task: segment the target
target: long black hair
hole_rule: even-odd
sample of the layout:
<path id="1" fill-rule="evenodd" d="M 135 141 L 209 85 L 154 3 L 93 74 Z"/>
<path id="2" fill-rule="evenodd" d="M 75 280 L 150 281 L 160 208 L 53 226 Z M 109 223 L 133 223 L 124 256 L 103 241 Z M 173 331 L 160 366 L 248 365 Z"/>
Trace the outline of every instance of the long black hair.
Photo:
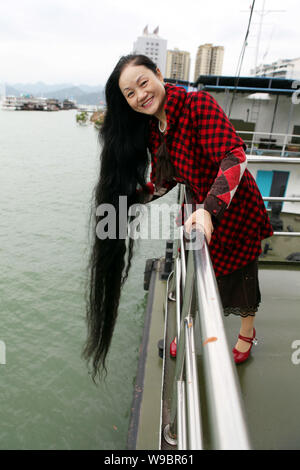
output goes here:
<path id="1" fill-rule="evenodd" d="M 92 377 L 94 381 L 96 376 L 106 370 L 105 360 L 110 346 L 118 311 L 121 290 L 128 276 L 133 254 L 133 238 L 127 239 L 118 237 L 119 205 L 119 196 L 126 196 L 128 209 L 133 203 L 142 202 L 137 199 L 137 186 L 144 187 L 149 163 L 147 149 L 149 122 L 150 116 L 136 112 L 129 106 L 119 87 L 119 79 L 122 72 L 127 65 L 143 65 L 157 74 L 157 65 L 144 55 L 128 55 L 121 58 L 107 81 L 105 91 L 107 108 L 103 125 L 100 131 L 99 137 L 102 148 L 100 159 L 100 173 L 98 182 L 94 190 L 93 225 L 93 237 L 92 248 L 88 268 L 88 273 L 86 318 L 88 331 L 86 343 L 83 352 L 83 356 L 88 362 L 92 359 Z M 96 227 L 101 218 L 96 215 L 96 209 L 102 204 L 112 204 L 116 210 L 117 238 L 99 238 L 96 233 Z M 129 219 L 126 213 L 126 225 Z"/>

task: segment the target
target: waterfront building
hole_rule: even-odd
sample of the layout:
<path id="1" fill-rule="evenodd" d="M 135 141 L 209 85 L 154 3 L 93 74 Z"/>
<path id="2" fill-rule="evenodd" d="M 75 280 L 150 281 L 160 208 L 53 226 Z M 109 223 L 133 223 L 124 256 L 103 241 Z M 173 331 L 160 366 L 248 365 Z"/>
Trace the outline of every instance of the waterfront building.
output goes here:
<path id="1" fill-rule="evenodd" d="M 291 79 L 300 79 L 300 57 L 293 59 L 280 59 L 270 64 L 261 64 L 255 68 L 250 71 L 251 75 L 265 77 L 263 76 Z"/>
<path id="2" fill-rule="evenodd" d="M 183 80 L 188 81 L 190 73 L 190 53 L 185 51 L 180 51 L 177 47 L 173 50 L 167 50 L 166 69 L 165 74 L 166 78 L 169 78 L 179 80 Z"/>
<path id="3" fill-rule="evenodd" d="M 76 102 L 74 100 L 66 99 L 63 102 L 63 109 L 66 110 L 73 109 L 77 109 Z"/>
<path id="4" fill-rule="evenodd" d="M 18 97 L 12 96 L 8 96 L 2 101 L 1 105 L 1 109 L 5 110 L 22 111 L 57 111 L 63 109 L 77 109 L 76 102 L 65 99 L 62 104 L 58 99 L 52 98 L 35 97 L 30 95 Z"/>
<path id="5" fill-rule="evenodd" d="M 149 33 L 147 25 L 143 31 L 143 35 L 138 37 L 136 41 L 134 42 L 133 51 L 134 54 L 143 54 L 145 55 L 155 62 L 163 74 L 165 73 L 166 63 L 166 59 L 167 41 L 159 36 L 159 26 L 152 32 L 154 33 Z"/>
<path id="6" fill-rule="evenodd" d="M 221 75 L 222 73 L 224 50 L 224 46 L 214 46 L 210 43 L 205 43 L 207 44 L 200 45 L 197 52 L 196 59 L 194 75 L 194 80 L 195 82 L 200 75 Z"/>

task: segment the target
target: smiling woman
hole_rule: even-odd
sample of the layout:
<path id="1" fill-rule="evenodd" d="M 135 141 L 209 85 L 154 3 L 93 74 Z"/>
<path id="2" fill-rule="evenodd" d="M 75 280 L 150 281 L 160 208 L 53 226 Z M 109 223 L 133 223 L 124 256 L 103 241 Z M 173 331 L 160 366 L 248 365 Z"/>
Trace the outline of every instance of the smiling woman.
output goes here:
<path id="1" fill-rule="evenodd" d="M 127 65 L 120 76 L 119 85 L 122 92 L 128 103 L 135 111 L 150 115 L 153 115 L 162 121 L 166 122 L 166 117 L 164 111 L 164 105 L 166 96 L 163 77 L 158 67 L 155 74 L 146 67 L 142 65 L 133 67 L 132 65 Z"/>
<path id="2" fill-rule="evenodd" d="M 100 177 L 96 189 L 95 206 L 109 203 L 115 206 L 119 226 L 130 221 L 128 213 L 118 211 L 119 196 L 126 196 L 128 209 L 137 202 L 148 202 L 164 194 L 179 182 L 189 186 L 193 195 L 193 202 L 199 206 L 183 224 L 188 233 L 194 224 L 205 234 L 216 276 L 219 280 L 219 288 L 225 314 L 237 312 L 242 318 L 242 325 L 237 344 L 233 351 L 235 362 L 243 362 L 248 358 L 255 339 L 254 319 L 260 300 L 258 281 L 257 258 L 261 252 L 261 240 L 272 235 L 272 228 L 261 196 L 255 181 L 246 168 L 245 144 L 236 133 L 228 118 L 212 96 L 204 91 L 187 93 L 183 88 L 164 83 L 161 72 L 150 59 L 142 55 L 129 55 L 121 58 L 108 80 L 106 87 L 107 111 L 101 134 L 103 142 Z M 132 257 L 133 239 L 129 238 L 127 264 L 125 260 L 126 246 L 124 238 L 112 239 L 100 239 L 96 236 L 91 257 L 89 304 L 87 312 L 88 338 L 85 350 L 85 357 L 93 360 L 94 376 L 105 362 L 116 320 L 121 289 L 128 275 Z M 151 156 L 151 182 L 146 182 L 149 152 Z"/>

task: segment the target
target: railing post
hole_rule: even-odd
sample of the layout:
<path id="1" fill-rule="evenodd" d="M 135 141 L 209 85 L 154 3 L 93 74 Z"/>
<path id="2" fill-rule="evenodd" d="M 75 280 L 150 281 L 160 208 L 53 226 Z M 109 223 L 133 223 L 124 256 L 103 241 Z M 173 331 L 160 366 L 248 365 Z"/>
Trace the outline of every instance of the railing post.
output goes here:
<path id="1" fill-rule="evenodd" d="M 176 418 L 179 398 L 177 394 L 178 382 L 183 380 L 183 374 L 185 359 L 185 352 L 187 347 L 191 347 L 186 345 L 186 335 L 185 331 L 186 325 L 186 317 L 189 317 L 190 310 L 192 302 L 194 282 L 194 270 L 192 252 L 189 250 L 188 255 L 187 270 L 185 286 L 183 294 L 183 303 L 182 307 L 179 340 L 177 340 L 177 346 L 176 365 L 173 386 L 169 429 L 171 435 L 176 435 L 176 429 L 177 423 Z M 193 366 L 189 363 L 190 370 L 194 371 L 194 377 L 195 375 L 195 365 Z M 198 420 L 197 426 L 200 426 L 200 413 L 198 417 L 194 418 Z M 198 437 L 196 442 L 199 442 Z M 199 400 L 199 395 L 197 395 L 197 396 Z"/>
<path id="2" fill-rule="evenodd" d="M 284 137 L 284 141 L 281 153 L 282 158 L 283 157 L 285 152 L 285 149 L 287 141 L 288 136 L 287 133 Z"/>
<path id="3" fill-rule="evenodd" d="M 252 155 L 253 149 L 253 144 L 255 137 L 255 131 L 253 134 L 252 143 L 251 141 L 251 146 L 250 155 Z"/>

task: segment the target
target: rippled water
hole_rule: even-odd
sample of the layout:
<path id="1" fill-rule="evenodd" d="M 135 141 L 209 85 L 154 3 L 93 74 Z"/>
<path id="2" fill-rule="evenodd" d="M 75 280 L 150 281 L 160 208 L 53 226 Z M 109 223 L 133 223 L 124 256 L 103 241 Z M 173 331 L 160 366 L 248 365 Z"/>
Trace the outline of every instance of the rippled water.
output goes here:
<path id="1" fill-rule="evenodd" d="M 0 197 L 1 210 L 0 225 L 0 257 L 1 261 L 0 282 L 0 340 L 6 344 L 6 364 L 0 365 L 0 449 L 125 449 L 134 380 L 136 371 L 146 297 L 143 287 L 143 272 L 146 259 L 163 255 L 165 241 L 140 241 L 137 247 L 133 266 L 122 296 L 117 325 L 108 362 L 109 373 L 105 383 L 95 387 L 80 356 L 86 332 L 84 317 L 84 285 L 88 246 L 88 223 L 90 198 L 97 175 L 99 150 L 96 131 L 92 126 L 80 127 L 75 123 L 75 111 L 47 112 L 14 112 L 0 111 L 0 152 L 1 174 Z"/>

